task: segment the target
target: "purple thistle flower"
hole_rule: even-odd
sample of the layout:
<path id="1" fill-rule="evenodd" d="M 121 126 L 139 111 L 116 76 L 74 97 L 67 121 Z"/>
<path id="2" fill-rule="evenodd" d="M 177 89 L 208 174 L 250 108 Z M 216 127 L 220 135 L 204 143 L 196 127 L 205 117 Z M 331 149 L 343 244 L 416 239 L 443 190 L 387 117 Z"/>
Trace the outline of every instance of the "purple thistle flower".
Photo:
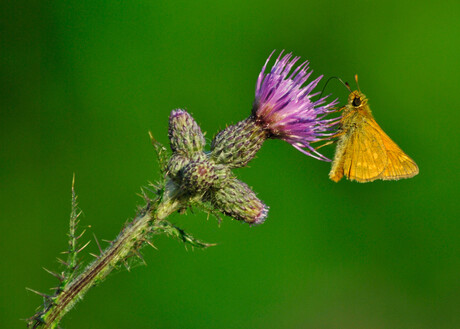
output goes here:
<path id="1" fill-rule="evenodd" d="M 301 57 L 292 57 L 292 52 L 281 58 L 283 51 L 278 57 L 270 72 L 265 74 L 266 67 L 274 52 L 272 52 L 263 67 L 257 81 L 256 92 L 252 113 L 258 123 L 269 133 L 271 138 L 281 139 L 289 143 L 303 153 L 320 160 L 331 161 L 315 150 L 309 143 L 330 139 L 339 120 L 338 118 L 328 119 L 324 118 L 330 113 L 334 111 L 334 106 L 338 103 L 337 99 L 325 105 L 327 96 L 315 101 L 311 101 L 312 97 L 320 94 L 312 92 L 323 76 L 321 76 L 302 87 L 313 71 L 308 72 L 308 61 L 304 62 L 291 72 L 292 68 Z"/>

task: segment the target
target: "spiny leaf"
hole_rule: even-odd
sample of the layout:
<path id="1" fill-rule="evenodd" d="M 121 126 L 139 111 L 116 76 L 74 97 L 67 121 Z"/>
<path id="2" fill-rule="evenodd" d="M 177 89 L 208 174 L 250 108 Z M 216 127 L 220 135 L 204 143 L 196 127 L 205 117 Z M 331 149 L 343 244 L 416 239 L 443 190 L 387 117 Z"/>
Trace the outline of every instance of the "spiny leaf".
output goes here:
<path id="1" fill-rule="evenodd" d="M 153 230 L 168 234 L 169 235 L 178 239 L 186 244 L 188 244 L 194 247 L 201 248 L 206 248 L 217 245 L 204 242 L 195 238 L 191 235 L 187 233 L 182 229 L 172 224 L 165 220 L 162 220 L 155 223 Z"/>
<path id="2" fill-rule="evenodd" d="M 168 159 L 167 149 L 153 137 L 153 135 L 149 130 L 149 135 L 156 154 L 157 158 L 160 168 L 161 173 L 164 174 L 161 176 L 164 176 L 166 172 L 167 169 Z"/>
<path id="3" fill-rule="evenodd" d="M 77 228 L 79 221 L 78 219 L 81 214 L 81 212 L 78 207 L 77 196 L 75 190 L 75 173 L 72 180 L 71 197 L 71 210 L 69 228 L 69 240 L 68 257 L 67 262 L 65 262 L 67 268 L 64 275 L 67 280 L 68 280 L 75 274 L 75 270 L 78 266 L 78 254 L 79 250 L 77 250 L 78 246 L 78 239 L 84 234 L 85 229 L 81 234 L 77 235 Z"/>
<path id="4" fill-rule="evenodd" d="M 205 202 L 200 201 L 198 202 L 189 203 L 191 207 L 196 207 L 205 212 L 208 214 L 208 219 L 210 214 L 211 215 L 215 217 L 220 225 L 220 224 L 222 221 L 221 213 L 212 206 L 209 202 Z"/>
<path id="5" fill-rule="evenodd" d="M 143 187 L 154 196 L 154 199 L 150 201 L 156 202 L 160 200 L 163 195 L 165 189 L 164 185 L 165 179 L 163 176 L 162 181 L 160 181 L 155 183 L 149 182 L 149 184 L 147 187 Z"/>

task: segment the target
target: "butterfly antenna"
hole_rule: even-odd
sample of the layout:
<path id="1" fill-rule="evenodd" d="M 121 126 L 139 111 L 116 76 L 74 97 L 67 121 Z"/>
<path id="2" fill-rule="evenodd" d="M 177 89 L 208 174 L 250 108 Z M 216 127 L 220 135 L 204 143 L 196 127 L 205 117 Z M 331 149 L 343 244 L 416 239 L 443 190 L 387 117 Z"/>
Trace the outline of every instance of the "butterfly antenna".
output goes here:
<path id="1" fill-rule="evenodd" d="M 320 99 L 322 98 L 322 95 L 326 87 L 330 80 L 335 79 L 339 80 L 349 91 L 350 93 L 351 91 L 351 89 L 348 83 L 344 82 L 343 81 L 343 80 L 338 77 L 334 76 L 333 76 L 329 78 L 326 82 L 321 92 Z"/>
<path id="2" fill-rule="evenodd" d="M 355 79 L 358 89 L 359 92 L 361 92 L 358 81 L 358 76 L 359 75 L 355 74 Z"/>

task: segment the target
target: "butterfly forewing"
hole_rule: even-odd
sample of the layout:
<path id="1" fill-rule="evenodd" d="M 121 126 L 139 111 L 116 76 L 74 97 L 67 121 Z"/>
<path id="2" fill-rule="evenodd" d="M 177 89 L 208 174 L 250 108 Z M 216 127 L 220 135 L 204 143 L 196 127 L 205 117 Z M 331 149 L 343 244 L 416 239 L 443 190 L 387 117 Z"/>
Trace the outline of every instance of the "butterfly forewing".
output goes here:
<path id="1" fill-rule="evenodd" d="M 384 171 L 387 164 L 387 158 L 383 143 L 379 133 L 365 122 L 364 122 L 361 128 L 361 133 L 352 133 L 345 146 L 343 169 L 345 176 L 351 180 L 355 180 L 359 182 L 368 182 L 377 179 Z"/>
<path id="2" fill-rule="evenodd" d="M 394 142 L 382 131 L 382 139 L 384 143 L 385 147 L 387 151 L 388 163 L 386 169 L 382 175 L 381 179 L 386 180 L 396 180 L 404 178 L 409 178 L 414 176 L 418 174 L 419 170 L 417 164 L 406 154 L 400 149 L 398 145 Z"/>

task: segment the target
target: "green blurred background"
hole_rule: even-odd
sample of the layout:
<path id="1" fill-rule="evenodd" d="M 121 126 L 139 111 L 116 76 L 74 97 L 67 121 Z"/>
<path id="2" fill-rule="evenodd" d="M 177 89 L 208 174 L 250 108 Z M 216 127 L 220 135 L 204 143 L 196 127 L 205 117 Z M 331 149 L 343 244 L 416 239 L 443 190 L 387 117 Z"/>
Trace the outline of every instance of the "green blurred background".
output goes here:
<path id="1" fill-rule="evenodd" d="M 393 328 L 460 328 L 460 283 L 458 179 L 459 45 L 459 1 L 387 1 L 383 3 L 339 1 L 88 1 L 3 1 L 0 6 L 0 114 L 0 235 L 1 258 L 0 279 L 2 328 L 23 328 L 21 320 L 32 315 L 42 299 L 24 289 L 29 287 L 46 292 L 56 281 L 41 268 L 59 269 L 55 256 L 66 249 L 71 179 L 75 171 L 83 225 L 92 225 L 86 238 L 113 239 L 127 219 L 134 215 L 140 186 L 159 178 L 147 132 L 151 130 L 160 142 L 167 144 L 167 121 L 170 110 L 180 107 L 190 111 L 210 139 L 218 130 L 247 116 L 252 105 L 256 77 L 272 49 L 291 51 L 310 61 L 315 75 L 339 76 L 353 84 L 355 72 L 379 124 L 419 165 L 421 174 L 409 180 L 360 184 L 343 180 L 337 184 L 328 179 L 329 164 L 305 156 L 282 141 L 268 141 L 248 167 L 236 172 L 271 207 L 268 220 L 256 228 L 225 218 L 219 229 L 217 222 L 199 211 L 187 216 L 174 215 L 170 219 L 196 236 L 219 245 L 207 250 L 187 250 L 177 241 L 160 236 L 155 242 L 159 250 L 144 249 L 147 266 L 113 274 L 99 287 L 94 289 L 63 319 L 63 328 Z M 343 102 L 349 93 L 336 81 L 327 88 Z M 324 151 L 332 157 L 333 146 Z"/>

